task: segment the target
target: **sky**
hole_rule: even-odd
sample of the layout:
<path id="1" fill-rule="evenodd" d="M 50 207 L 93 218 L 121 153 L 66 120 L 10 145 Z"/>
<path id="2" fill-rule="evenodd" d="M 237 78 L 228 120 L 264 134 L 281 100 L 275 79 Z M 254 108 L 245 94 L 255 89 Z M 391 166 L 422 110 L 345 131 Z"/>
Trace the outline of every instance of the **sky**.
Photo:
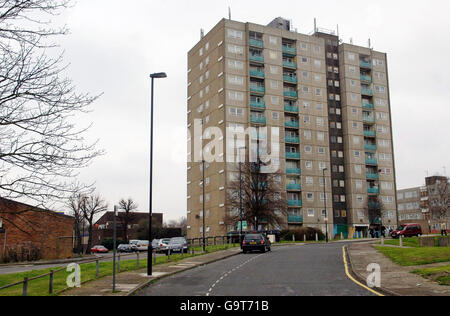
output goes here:
<path id="1" fill-rule="evenodd" d="M 70 31 L 69 35 L 60 39 L 61 48 L 65 50 L 65 60 L 70 63 L 69 74 L 79 90 L 103 95 L 92 106 L 93 112 L 83 118 L 82 124 L 95 123 L 87 135 L 88 140 L 99 140 L 99 146 L 108 152 L 80 173 L 80 180 L 88 183 L 95 182 L 98 193 L 102 195 L 111 207 L 121 199 L 131 197 L 138 203 L 140 211 L 148 211 L 149 182 L 150 86 L 149 73 L 165 71 L 168 75 L 168 79 L 158 79 L 155 83 L 155 124 L 153 212 L 163 212 L 165 221 L 186 216 L 187 53 L 200 40 L 200 28 L 207 32 L 227 15 L 230 5 L 233 20 L 266 25 L 278 16 L 291 20 L 300 33 L 308 34 L 313 28 L 315 17 L 320 28 L 335 29 L 338 24 L 341 37 L 347 44 L 352 37 L 354 45 L 366 46 L 370 37 L 374 49 L 388 54 L 391 100 L 398 189 L 422 185 L 426 175 L 450 173 L 450 144 L 448 140 L 450 133 L 450 74 L 447 62 L 450 55 L 450 43 L 447 39 L 450 29 L 448 17 L 450 2 L 444 0 L 422 1 L 383 0 L 368 2 L 349 0 L 340 1 L 234 0 L 149 1 L 137 0 L 79 0 L 75 5 L 56 18 L 55 23 L 66 24 Z"/>

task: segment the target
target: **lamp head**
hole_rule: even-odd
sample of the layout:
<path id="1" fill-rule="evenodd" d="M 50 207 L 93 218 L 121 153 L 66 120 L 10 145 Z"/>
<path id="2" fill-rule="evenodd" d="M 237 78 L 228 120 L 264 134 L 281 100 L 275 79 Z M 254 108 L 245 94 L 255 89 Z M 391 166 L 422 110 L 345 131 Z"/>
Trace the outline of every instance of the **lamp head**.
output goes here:
<path id="1" fill-rule="evenodd" d="M 154 73 L 149 76 L 153 79 L 154 78 L 166 78 L 167 76 L 167 74 L 163 72 L 159 73 Z"/>

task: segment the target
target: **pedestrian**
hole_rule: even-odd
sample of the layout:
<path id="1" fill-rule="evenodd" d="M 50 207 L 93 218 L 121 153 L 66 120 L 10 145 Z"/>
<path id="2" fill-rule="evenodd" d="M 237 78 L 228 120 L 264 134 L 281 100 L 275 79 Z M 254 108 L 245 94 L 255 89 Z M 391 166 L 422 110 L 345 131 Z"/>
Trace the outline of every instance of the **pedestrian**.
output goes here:
<path id="1" fill-rule="evenodd" d="M 382 226 L 381 229 L 381 234 L 383 237 L 387 237 L 385 235 L 386 231 L 386 227 Z"/>
<path id="2" fill-rule="evenodd" d="M 374 237 L 374 230 L 372 229 L 370 229 L 370 235 L 373 240 Z"/>
<path id="3" fill-rule="evenodd" d="M 447 233 L 447 227 L 446 222 L 442 222 L 441 227 L 441 235 L 444 236 L 448 236 Z"/>

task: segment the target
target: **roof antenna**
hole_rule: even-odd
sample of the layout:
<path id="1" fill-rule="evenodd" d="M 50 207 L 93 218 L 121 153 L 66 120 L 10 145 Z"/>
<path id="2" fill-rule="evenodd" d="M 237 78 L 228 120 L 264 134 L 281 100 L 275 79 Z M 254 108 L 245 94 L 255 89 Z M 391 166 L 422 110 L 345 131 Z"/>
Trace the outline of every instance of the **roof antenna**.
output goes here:
<path id="1" fill-rule="evenodd" d="M 337 25 L 337 35 L 338 39 L 340 34 L 339 33 L 339 25 Z"/>
<path id="2" fill-rule="evenodd" d="M 350 38 L 350 44 L 354 45 L 353 44 L 353 38 Z"/>
<path id="3" fill-rule="evenodd" d="M 229 5 L 228 9 L 229 13 L 228 11 L 229 15 L 229 20 L 231 20 L 231 8 Z"/>
<path id="4" fill-rule="evenodd" d="M 317 31 L 317 21 L 315 17 L 314 19 L 314 33 L 318 32 Z"/>
<path id="5" fill-rule="evenodd" d="M 369 37 L 368 42 L 368 48 L 371 49 L 371 40 Z"/>
<path id="6" fill-rule="evenodd" d="M 204 28 L 200 29 L 200 39 L 203 39 L 204 35 L 204 29 L 202 29 Z"/>

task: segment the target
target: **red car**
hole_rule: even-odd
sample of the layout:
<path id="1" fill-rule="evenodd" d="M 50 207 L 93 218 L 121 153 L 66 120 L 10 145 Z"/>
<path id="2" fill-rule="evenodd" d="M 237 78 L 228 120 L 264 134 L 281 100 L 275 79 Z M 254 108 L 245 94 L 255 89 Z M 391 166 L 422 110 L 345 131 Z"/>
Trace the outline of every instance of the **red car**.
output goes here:
<path id="1" fill-rule="evenodd" d="M 412 237 L 424 235 L 423 234 L 420 224 L 405 224 L 403 225 L 402 225 L 391 233 L 392 238 L 399 238 L 399 236 L 406 237 Z"/>
<path id="2" fill-rule="evenodd" d="M 109 251 L 108 249 L 103 246 L 99 245 L 98 245 L 91 248 L 91 252 L 94 253 L 108 253 Z"/>

